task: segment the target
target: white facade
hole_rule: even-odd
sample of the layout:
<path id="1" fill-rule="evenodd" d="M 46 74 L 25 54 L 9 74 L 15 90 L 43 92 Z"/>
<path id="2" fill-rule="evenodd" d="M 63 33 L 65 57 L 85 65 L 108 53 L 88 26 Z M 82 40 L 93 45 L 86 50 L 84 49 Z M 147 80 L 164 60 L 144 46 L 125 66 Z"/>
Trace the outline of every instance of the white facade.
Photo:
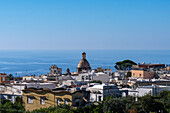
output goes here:
<path id="1" fill-rule="evenodd" d="M 9 94 L 0 94 L 1 95 L 1 99 L 5 99 L 10 100 L 13 104 L 15 101 L 16 97 L 22 97 L 22 95 Z"/>
<path id="2" fill-rule="evenodd" d="M 112 69 L 104 69 L 103 73 L 104 72 L 106 74 L 107 74 L 111 75 L 112 73 Z"/>
<path id="3" fill-rule="evenodd" d="M 101 72 L 93 73 L 94 72 L 90 73 L 84 73 L 80 74 L 77 76 L 72 76 L 72 78 L 78 81 L 90 81 L 97 80 L 95 81 L 99 80 L 103 82 L 109 82 L 110 81 L 110 77 L 111 75 L 109 71 L 107 72 L 103 73 L 105 72 Z"/>
<path id="4" fill-rule="evenodd" d="M 75 85 L 76 81 L 75 83 L 75 80 L 64 80 L 66 81 L 62 81 L 62 85 L 67 85 L 68 86 Z"/>
<path id="5" fill-rule="evenodd" d="M 127 96 L 127 95 L 131 96 L 135 96 L 135 97 L 139 96 L 143 96 L 148 94 L 151 95 L 159 95 L 159 93 L 165 90 L 166 90 L 170 91 L 170 86 L 163 86 L 157 85 L 154 85 L 150 86 L 140 86 L 136 88 L 136 90 L 128 88 L 123 88 L 119 90 L 121 91 L 123 96 Z"/>
<path id="6" fill-rule="evenodd" d="M 157 95 L 161 92 L 165 90 L 166 90 L 170 91 L 170 86 L 163 86 L 157 85 L 154 85 L 150 86 L 141 86 L 136 89 L 138 92 L 138 96 L 143 96 L 147 94 L 156 95 Z"/>
<path id="7" fill-rule="evenodd" d="M 109 96 L 115 96 L 119 95 L 119 90 L 115 85 L 107 84 L 103 84 L 99 85 L 94 85 L 93 87 L 89 87 L 85 90 L 90 91 L 90 100 L 91 102 L 98 101 L 103 101 L 103 98 Z"/>
<path id="8" fill-rule="evenodd" d="M 110 78 L 110 74 L 108 74 L 110 73 L 106 74 L 102 72 L 95 73 L 96 76 L 92 76 L 92 80 L 99 80 L 103 82 L 109 82 Z"/>
<path id="9" fill-rule="evenodd" d="M 42 88 L 55 89 L 56 88 L 56 84 L 52 83 L 21 83 L 24 85 L 28 88 Z"/>
<path id="10" fill-rule="evenodd" d="M 134 97 L 138 96 L 138 91 L 130 88 L 123 88 L 119 90 L 122 92 L 122 96 L 125 97 L 128 95 L 131 96 L 136 96 Z"/>
<path id="11" fill-rule="evenodd" d="M 15 98 L 18 97 L 22 97 L 22 90 L 26 87 L 23 85 L 1 85 L 0 88 L 0 98 L 3 99 L 7 99 L 13 102 L 14 103 L 15 102 Z"/>
<path id="12" fill-rule="evenodd" d="M 73 76 L 71 77 L 77 81 L 91 81 L 92 80 L 92 76 L 95 76 L 93 74 L 87 73 L 84 73 L 80 74 L 76 75 L 78 76 Z"/>
<path id="13" fill-rule="evenodd" d="M 34 76 L 23 76 L 22 79 L 22 81 L 42 81 L 44 80 L 40 77 Z"/>

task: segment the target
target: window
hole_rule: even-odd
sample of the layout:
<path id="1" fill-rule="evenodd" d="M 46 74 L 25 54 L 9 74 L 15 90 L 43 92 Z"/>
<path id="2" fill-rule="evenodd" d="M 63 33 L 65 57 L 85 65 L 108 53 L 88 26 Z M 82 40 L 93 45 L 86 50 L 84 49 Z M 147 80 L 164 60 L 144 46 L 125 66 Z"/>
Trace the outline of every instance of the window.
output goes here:
<path id="1" fill-rule="evenodd" d="M 57 105 L 60 105 L 61 101 L 61 99 L 59 98 L 57 98 Z"/>
<path id="2" fill-rule="evenodd" d="M 45 97 L 40 97 L 40 104 L 44 105 L 45 103 Z"/>
<path id="3" fill-rule="evenodd" d="M 27 103 L 31 103 L 32 105 L 33 101 L 33 96 L 27 96 Z"/>
<path id="4" fill-rule="evenodd" d="M 58 71 L 54 70 L 54 74 L 55 73 Z"/>
<path id="5" fill-rule="evenodd" d="M 88 76 L 86 76 L 86 80 L 88 80 Z"/>
<path id="6" fill-rule="evenodd" d="M 95 99 L 93 98 L 91 98 L 91 100 L 93 103 Z"/>
<path id="7" fill-rule="evenodd" d="M 135 73 L 133 73 L 133 76 L 135 76 Z"/>
<path id="8" fill-rule="evenodd" d="M 66 98 L 64 103 L 67 105 L 68 105 L 68 101 L 70 100 L 67 99 Z"/>
<path id="9" fill-rule="evenodd" d="M 66 100 L 65 99 L 65 104 L 68 105 L 68 101 Z"/>
<path id="10" fill-rule="evenodd" d="M 4 76 L 2 81 L 5 81 L 5 77 Z"/>
<path id="11" fill-rule="evenodd" d="M 84 80 L 84 76 L 82 76 L 82 80 Z"/>
<path id="12" fill-rule="evenodd" d="M 141 77 L 141 74 L 138 75 Z"/>
<path id="13" fill-rule="evenodd" d="M 76 99 L 75 101 L 75 105 L 78 106 L 79 106 L 80 99 Z"/>
<path id="14" fill-rule="evenodd" d="M 101 101 L 101 96 L 98 96 L 99 101 Z"/>

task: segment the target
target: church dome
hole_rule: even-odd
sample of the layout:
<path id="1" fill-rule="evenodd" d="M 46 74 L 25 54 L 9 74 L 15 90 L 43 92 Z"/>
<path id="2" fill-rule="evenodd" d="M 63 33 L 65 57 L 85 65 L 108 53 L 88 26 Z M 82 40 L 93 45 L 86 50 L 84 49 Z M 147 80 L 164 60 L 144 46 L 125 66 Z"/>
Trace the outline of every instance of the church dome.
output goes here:
<path id="1" fill-rule="evenodd" d="M 77 67 L 77 71 L 80 72 L 83 70 L 87 70 L 85 71 L 91 70 L 90 64 L 89 63 L 86 59 L 86 53 L 84 51 L 82 54 L 82 58 L 79 63 Z"/>
<path id="2" fill-rule="evenodd" d="M 85 68 L 90 67 L 90 66 L 89 62 L 85 59 L 81 59 L 81 61 L 79 63 L 77 68 Z"/>

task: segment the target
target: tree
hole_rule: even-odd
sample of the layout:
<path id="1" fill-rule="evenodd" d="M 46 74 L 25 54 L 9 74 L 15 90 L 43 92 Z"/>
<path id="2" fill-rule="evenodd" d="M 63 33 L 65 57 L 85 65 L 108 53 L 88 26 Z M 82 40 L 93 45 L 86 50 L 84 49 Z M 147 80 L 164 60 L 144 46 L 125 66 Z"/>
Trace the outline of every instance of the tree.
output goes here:
<path id="1" fill-rule="evenodd" d="M 146 95 L 142 97 L 141 98 L 140 103 L 143 111 L 148 112 L 155 112 L 164 111 L 165 112 L 166 111 L 164 107 L 163 103 L 160 102 L 150 95 Z"/>
<path id="2" fill-rule="evenodd" d="M 130 60 L 126 60 L 122 61 L 116 62 L 116 65 L 114 67 L 118 70 L 131 70 L 133 64 L 134 65 L 138 65 L 136 63 Z"/>
<path id="3" fill-rule="evenodd" d="M 67 105 L 62 105 L 62 104 L 58 106 L 52 106 L 48 108 L 43 108 L 34 110 L 30 113 L 40 113 L 38 112 L 43 113 L 73 113 L 74 111 L 74 110 L 71 106 Z"/>
<path id="4" fill-rule="evenodd" d="M 103 112 L 106 113 L 110 112 L 111 113 L 127 113 L 130 108 L 131 108 L 132 104 L 132 102 L 133 98 L 129 97 L 123 98 L 118 98 L 108 97 L 104 100 L 103 107 Z"/>
<path id="5" fill-rule="evenodd" d="M 129 72 L 131 71 L 127 72 L 127 76 L 125 77 L 131 77 L 131 72 Z"/>
<path id="6" fill-rule="evenodd" d="M 0 113 L 12 113 L 25 112 L 24 106 L 21 105 L 23 104 L 15 102 L 14 105 L 11 101 L 7 100 L 3 100 L 1 104 L 0 105 L 0 111 L 1 109 Z"/>
<path id="7" fill-rule="evenodd" d="M 13 80 L 14 78 L 12 74 L 9 74 L 7 77 L 8 80 Z"/>
<path id="8" fill-rule="evenodd" d="M 159 94 L 160 100 L 161 101 L 162 101 L 165 107 L 165 108 L 170 110 L 170 91 L 164 90 L 166 91 L 164 91 Z"/>
<path id="9" fill-rule="evenodd" d="M 18 103 L 22 104 L 22 97 L 18 97 L 18 95 L 15 99 L 15 103 L 13 104 Z"/>

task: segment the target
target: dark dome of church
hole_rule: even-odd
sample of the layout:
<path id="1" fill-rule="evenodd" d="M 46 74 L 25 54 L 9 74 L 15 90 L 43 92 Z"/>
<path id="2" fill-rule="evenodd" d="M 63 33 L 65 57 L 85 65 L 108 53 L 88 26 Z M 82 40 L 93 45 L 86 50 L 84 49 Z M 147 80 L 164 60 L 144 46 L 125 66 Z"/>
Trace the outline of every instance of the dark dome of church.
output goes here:
<path id="1" fill-rule="evenodd" d="M 77 72 L 79 73 L 80 72 L 84 72 L 86 70 L 87 71 L 91 70 L 90 64 L 89 63 L 86 59 L 86 53 L 84 51 L 82 54 L 82 58 L 79 63 L 77 67 Z"/>
<path id="2" fill-rule="evenodd" d="M 89 62 L 85 59 L 81 59 L 79 63 L 77 68 L 86 68 L 90 67 L 90 66 Z"/>

